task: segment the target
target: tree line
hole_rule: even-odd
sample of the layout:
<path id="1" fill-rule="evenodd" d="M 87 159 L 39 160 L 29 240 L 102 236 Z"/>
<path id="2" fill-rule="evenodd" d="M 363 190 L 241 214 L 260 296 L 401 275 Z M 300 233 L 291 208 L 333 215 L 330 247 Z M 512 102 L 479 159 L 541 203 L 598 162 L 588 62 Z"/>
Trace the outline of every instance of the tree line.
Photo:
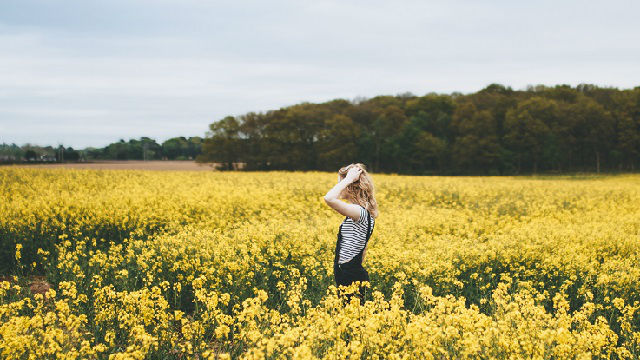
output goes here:
<path id="1" fill-rule="evenodd" d="M 41 146 L 29 144 L 20 145 L 4 143 L 0 145 L 0 162 L 70 162 L 100 160 L 194 160 L 201 152 L 203 138 L 198 136 L 188 138 L 182 137 L 173 137 L 159 144 L 154 139 L 147 137 L 142 137 L 138 139 L 121 140 L 109 144 L 103 148 L 90 147 L 80 150 L 76 150 L 71 147 L 60 145 L 56 148 L 49 146 Z"/>
<path id="2" fill-rule="evenodd" d="M 139 140 L 131 139 L 127 142 L 121 139 L 119 142 L 112 143 L 101 149 L 88 149 L 88 155 L 95 159 L 132 160 L 194 160 L 201 152 L 203 137 L 195 136 L 190 138 L 180 137 L 171 138 L 159 144 L 153 139 L 146 137 L 141 137 Z"/>
<path id="3" fill-rule="evenodd" d="M 197 162 L 222 162 L 225 169 L 232 169 L 234 163 L 244 163 L 247 170 L 317 170 L 334 171 L 341 166 L 354 162 L 363 162 L 373 171 L 406 174 L 470 174 L 503 175 L 545 172 L 604 171 L 634 171 L 640 164 L 640 87 L 622 90 L 612 87 L 600 87 L 592 84 L 544 86 L 529 86 L 524 90 L 515 90 L 500 84 L 492 84 L 474 93 L 464 94 L 457 92 L 449 94 L 429 93 L 421 97 L 410 93 L 353 100 L 337 99 L 318 104 L 306 102 L 266 112 L 251 112 L 238 116 L 228 116 L 210 124 Z"/>

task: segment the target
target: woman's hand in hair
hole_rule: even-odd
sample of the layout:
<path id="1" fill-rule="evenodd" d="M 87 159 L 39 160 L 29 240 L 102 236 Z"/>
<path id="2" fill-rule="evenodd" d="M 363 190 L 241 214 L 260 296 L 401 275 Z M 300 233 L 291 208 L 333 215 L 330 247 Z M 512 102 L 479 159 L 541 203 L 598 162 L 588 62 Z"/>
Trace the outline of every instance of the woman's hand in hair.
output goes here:
<path id="1" fill-rule="evenodd" d="M 356 166 L 352 166 L 354 167 L 351 167 L 345 177 L 350 183 L 356 181 L 354 180 L 358 179 L 363 170 L 360 167 Z"/>

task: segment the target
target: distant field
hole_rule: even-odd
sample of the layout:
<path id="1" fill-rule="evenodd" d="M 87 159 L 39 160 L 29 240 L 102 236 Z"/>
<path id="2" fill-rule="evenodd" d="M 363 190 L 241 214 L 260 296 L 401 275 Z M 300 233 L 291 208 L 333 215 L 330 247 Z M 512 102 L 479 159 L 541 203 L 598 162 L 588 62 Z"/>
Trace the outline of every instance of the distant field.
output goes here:
<path id="1" fill-rule="evenodd" d="M 202 164 L 187 160 L 177 161 L 169 161 L 155 160 L 151 161 L 131 160 L 124 160 L 122 161 L 97 161 L 89 163 L 70 163 L 40 164 L 8 165 L 6 166 L 41 168 L 64 168 L 87 169 L 123 169 L 146 170 L 178 170 L 201 171 L 213 170 L 213 164 Z"/>

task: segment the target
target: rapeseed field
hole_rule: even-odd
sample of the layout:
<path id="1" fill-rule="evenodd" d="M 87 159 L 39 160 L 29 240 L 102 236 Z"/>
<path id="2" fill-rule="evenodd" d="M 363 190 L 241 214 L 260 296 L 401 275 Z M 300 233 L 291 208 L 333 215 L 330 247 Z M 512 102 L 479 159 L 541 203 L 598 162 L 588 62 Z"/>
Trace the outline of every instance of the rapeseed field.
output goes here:
<path id="1" fill-rule="evenodd" d="M 373 174 L 380 213 L 363 264 L 372 278 L 364 306 L 355 297 L 345 305 L 334 286 L 332 261 L 338 227 L 343 217 L 324 204 L 323 196 L 335 183 L 337 174 L 320 172 L 206 172 L 6 168 L 0 169 L 0 303 L 0 357 L 7 359 L 598 359 L 631 359 L 640 357 L 640 175 L 531 177 L 419 177 Z M 51 288 L 40 293 L 28 285 L 33 275 L 43 275 Z"/>

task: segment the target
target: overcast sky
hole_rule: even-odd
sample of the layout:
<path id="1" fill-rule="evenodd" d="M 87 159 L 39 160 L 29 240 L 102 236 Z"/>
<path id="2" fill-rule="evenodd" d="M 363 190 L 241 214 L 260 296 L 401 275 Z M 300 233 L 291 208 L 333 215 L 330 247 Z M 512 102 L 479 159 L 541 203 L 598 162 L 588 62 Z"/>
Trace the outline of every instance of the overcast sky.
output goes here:
<path id="1" fill-rule="evenodd" d="M 537 84 L 545 85 L 590 83 L 627 89 L 640 85 L 640 1 L 481 1 L 349 1 L 298 1 L 96 0 L 61 1 L 0 0 L 0 143 L 102 147 L 117 140 L 149 136 L 160 142 L 175 136 L 204 136 L 209 124 L 226 116 L 277 109 L 305 101 L 314 102 L 410 92 L 420 96 L 427 93 L 476 92 L 492 82 L 520 89 Z"/>

